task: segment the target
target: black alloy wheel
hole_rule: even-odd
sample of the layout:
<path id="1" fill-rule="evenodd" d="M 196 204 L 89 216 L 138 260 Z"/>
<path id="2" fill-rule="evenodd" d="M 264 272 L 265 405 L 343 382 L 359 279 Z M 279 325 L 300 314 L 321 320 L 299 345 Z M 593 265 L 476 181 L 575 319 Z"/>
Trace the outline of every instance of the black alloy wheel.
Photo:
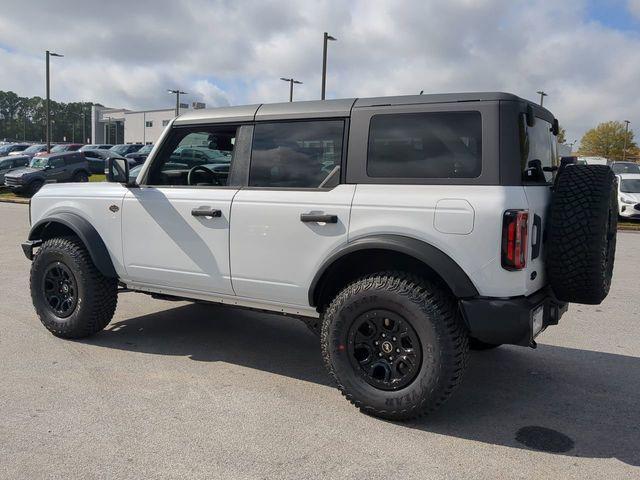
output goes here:
<path id="1" fill-rule="evenodd" d="M 54 315 L 60 318 L 65 318 L 71 315 L 76 307 L 78 299 L 78 292 L 77 283 L 75 277 L 69 268 L 61 262 L 54 262 L 47 267 L 44 274 L 42 284 L 43 294 L 48 307 Z"/>
<path id="2" fill-rule="evenodd" d="M 404 387 L 414 380 L 420 368 L 422 360 L 422 348 L 418 337 L 414 329 L 408 320 L 399 314 L 384 309 L 373 309 L 359 316 L 353 324 L 348 336 L 348 342 L 349 356 L 354 368 L 367 383 L 382 390 L 396 390 Z"/>

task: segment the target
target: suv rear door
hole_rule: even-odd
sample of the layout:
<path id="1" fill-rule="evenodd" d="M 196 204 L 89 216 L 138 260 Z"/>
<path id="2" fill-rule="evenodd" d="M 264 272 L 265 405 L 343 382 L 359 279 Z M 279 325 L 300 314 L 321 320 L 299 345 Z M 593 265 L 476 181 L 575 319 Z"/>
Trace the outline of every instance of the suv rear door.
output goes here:
<path id="1" fill-rule="evenodd" d="M 233 200 L 230 246 L 232 280 L 235 293 L 240 296 L 298 306 L 308 306 L 308 288 L 322 261 L 346 242 L 355 185 L 347 185 L 340 182 L 344 154 L 346 150 L 345 139 L 345 118 L 280 121 L 260 121 L 255 124 L 247 187 L 239 191 Z"/>
<path id="2" fill-rule="evenodd" d="M 536 116 L 533 126 L 527 125 L 525 113 L 519 116 L 519 122 L 521 153 L 521 164 L 523 175 L 523 183 L 529 209 L 529 252 L 525 269 L 526 275 L 526 295 L 531 294 L 543 287 L 546 283 L 544 259 L 544 232 L 545 222 L 551 200 L 551 187 L 553 180 L 553 172 L 545 172 L 536 176 L 527 175 L 526 171 L 534 160 L 539 160 L 543 167 L 551 167 L 557 165 L 557 145 L 556 138 L 552 131 L 552 124 L 546 120 Z"/>

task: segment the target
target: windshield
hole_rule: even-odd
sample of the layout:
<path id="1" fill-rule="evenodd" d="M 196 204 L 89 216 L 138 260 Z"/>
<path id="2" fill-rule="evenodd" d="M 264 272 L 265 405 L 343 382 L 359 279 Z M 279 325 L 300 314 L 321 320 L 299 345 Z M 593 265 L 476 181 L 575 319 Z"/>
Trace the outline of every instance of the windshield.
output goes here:
<path id="1" fill-rule="evenodd" d="M 68 146 L 66 145 L 57 145 L 51 148 L 51 153 L 63 152 L 67 150 Z"/>
<path id="2" fill-rule="evenodd" d="M 640 193 L 640 179 L 629 179 L 625 180 L 622 180 L 620 190 L 625 193 Z"/>
<path id="3" fill-rule="evenodd" d="M 110 150 L 111 151 L 116 153 L 120 155 L 123 155 L 127 153 L 129 148 L 129 146 L 127 145 L 116 145 L 118 146 L 111 147 Z"/>
<path id="4" fill-rule="evenodd" d="M 79 151 L 93 150 L 97 148 L 97 146 L 92 144 L 88 144 L 90 145 L 85 145 L 80 148 Z"/>
<path id="5" fill-rule="evenodd" d="M 36 157 L 35 157 L 31 160 L 30 165 L 30 167 L 35 168 L 43 168 L 47 165 L 48 161 L 48 158 Z"/>
<path id="6" fill-rule="evenodd" d="M 0 148 L 0 155 L 5 155 L 10 152 L 11 152 L 12 146 L 12 145 L 8 144 L 10 145 L 5 145 L 1 147 Z"/>
<path id="7" fill-rule="evenodd" d="M 613 171 L 617 174 L 628 173 L 640 173 L 640 165 L 633 163 L 614 163 L 612 166 Z"/>
<path id="8" fill-rule="evenodd" d="M 146 154 L 150 153 L 153 147 L 153 145 L 146 145 L 136 152 L 142 154 Z"/>
<path id="9" fill-rule="evenodd" d="M 44 145 L 33 145 L 24 150 L 25 155 L 26 154 L 38 153 L 41 149 L 42 149 Z"/>

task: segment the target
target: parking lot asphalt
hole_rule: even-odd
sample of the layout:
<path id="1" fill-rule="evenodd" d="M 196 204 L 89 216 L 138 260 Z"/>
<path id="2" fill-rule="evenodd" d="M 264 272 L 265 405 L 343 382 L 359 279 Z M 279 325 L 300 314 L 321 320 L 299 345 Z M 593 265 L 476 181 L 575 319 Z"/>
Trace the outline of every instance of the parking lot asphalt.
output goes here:
<path id="1" fill-rule="evenodd" d="M 135 479 L 350 478 L 365 479 L 416 478 L 487 479 L 510 478 L 640 479 L 640 233 L 619 233 L 613 286 L 609 297 L 599 306 L 572 305 L 560 324 L 541 334 L 538 349 L 502 347 L 493 351 L 473 352 L 463 385 L 443 408 L 427 418 L 407 423 L 386 422 L 361 414 L 340 396 L 322 367 L 318 340 L 298 320 L 225 307 L 154 300 L 142 294 L 122 293 L 115 317 L 105 331 L 82 341 L 57 340 L 42 327 L 32 308 L 28 283 L 29 264 L 18 246 L 28 233 L 27 205 L 0 204 L 0 479 Z"/>

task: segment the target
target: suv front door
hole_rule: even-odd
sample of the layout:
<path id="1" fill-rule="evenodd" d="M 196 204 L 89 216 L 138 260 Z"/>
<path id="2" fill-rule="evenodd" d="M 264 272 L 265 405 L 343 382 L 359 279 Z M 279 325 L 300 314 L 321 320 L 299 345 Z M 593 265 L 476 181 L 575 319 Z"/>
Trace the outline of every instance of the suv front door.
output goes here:
<path id="1" fill-rule="evenodd" d="M 308 306 L 308 288 L 319 267 L 325 259 L 347 241 L 351 202 L 355 191 L 355 185 L 340 184 L 343 151 L 345 119 L 280 122 L 257 122 L 255 126 L 247 187 L 239 191 L 233 200 L 230 245 L 232 278 L 234 290 L 238 296 L 304 307 Z"/>
<path id="2" fill-rule="evenodd" d="M 198 126 L 194 127 L 177 127 L 171 130 L 156 156 L 143 174 L 140 188 L 131 188 L 124 198 L 122 221 L 124 261 L 127 274 L 132 283 L 142 287 L 169 287 L 175 290 L 194 292 L 199 295 L 216 294 L 233 295 L 229 266 L 229 227 L 231 202 L 239 187 L 228 185 L 228 175 L 212 174 L 205 167 L 175 161 L 175 150 L 198 146 L 204 148 L 221 145 L 229 152 L 237 151 L 236 132 L 247 127 L 227 126 Z"/>

